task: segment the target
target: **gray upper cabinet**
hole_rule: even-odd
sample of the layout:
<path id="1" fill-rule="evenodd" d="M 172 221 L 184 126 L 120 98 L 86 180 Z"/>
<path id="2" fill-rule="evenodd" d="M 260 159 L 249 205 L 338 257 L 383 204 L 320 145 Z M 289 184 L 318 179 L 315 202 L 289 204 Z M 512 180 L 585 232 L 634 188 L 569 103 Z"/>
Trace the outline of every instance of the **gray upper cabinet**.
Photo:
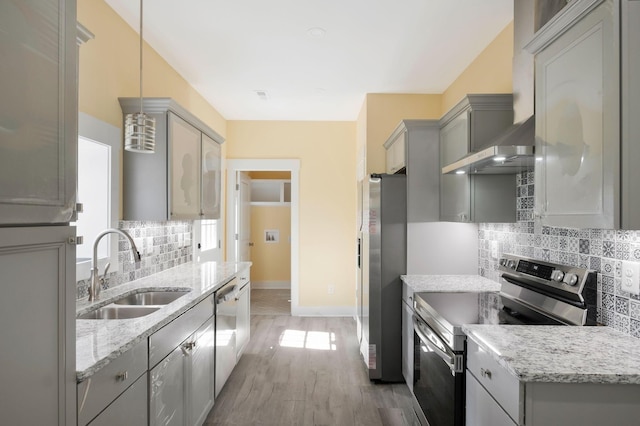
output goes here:
<path id="1" fill-rule="evenodd" d="M 123 164 L 123 219 L 128 220 L 149 220 L 153 221 L 207 219 L 220 219 L 221 199 L 221 145 L 224 139 L 198 119 L 169 98 L 146 98 L 143 104 L 144 111 L 156 119 L 156 149 L 154 154 L 143 154 L 124 151 Z M 139 111 L 139 98 L 119 98 L 123 114 Z"/>
<path id="2" fill-rule="evenodd" d="M 438 171 L 443 167 L 452 163 L 472 152 L 476 152 L 488 147 L 499 134 L 512 125 L 513 119 L 512 94 L 490 94 L 486 95 L 468 95 L 440 119 L 440 164 Z M 514 222 L 516 218 L 516 183 L 514 175 L 441 175 L 440 180 L 440 220 L 458 222 Z"/>
<path id="3" fill-rule="evenodd" d="M 76 0 L 42 0 L 33 2 L 0 1 L 0 50 L 2 57 L 0 64 L 0 91 L 4 100 L 0 105 L 0 223 L 6 225 L 12 224 L 65 223 L 72 220 L 76 199 L 77 114 L 76 23 Z"/>
<path id="4" fill-rule="evenodd" d="M 638 118 L 640 114 L 640 61 L 637 53 L 640 48 L 640 31 L 635 23 L 640 22 L 640 0 L 578 0 L 571 3 L 542 28 L 526 48 L 535 54 L 536 74 L 536 137 L 535 212 L 536 218 L 546 225 L 591 228 L 640 228 L 640 171 L 636 163 L 640 156 Z"/>
<path id="5" fill-rule="evenodd" d="M 405 172 L 407 176 L 407 219 L 409 223 L 439 221 L 439 187 L 440 183 L 439 162 L 439 122 L 435 120 L 402 120 L 384 144 L 387 156 L 387 173 Z"/>

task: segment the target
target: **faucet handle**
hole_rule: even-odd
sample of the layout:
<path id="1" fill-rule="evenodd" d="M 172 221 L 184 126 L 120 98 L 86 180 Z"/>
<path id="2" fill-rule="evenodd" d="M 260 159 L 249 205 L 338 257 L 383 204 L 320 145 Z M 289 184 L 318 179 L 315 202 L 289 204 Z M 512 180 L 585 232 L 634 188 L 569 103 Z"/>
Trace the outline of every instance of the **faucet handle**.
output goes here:
<path id="1" fill-rule="evenodd" d="M 106 278 L 108 271 L 110 267 L 110 263 L 107 263 L 105 266 L 105 268 L 102 279 L 103 281 Z"/>

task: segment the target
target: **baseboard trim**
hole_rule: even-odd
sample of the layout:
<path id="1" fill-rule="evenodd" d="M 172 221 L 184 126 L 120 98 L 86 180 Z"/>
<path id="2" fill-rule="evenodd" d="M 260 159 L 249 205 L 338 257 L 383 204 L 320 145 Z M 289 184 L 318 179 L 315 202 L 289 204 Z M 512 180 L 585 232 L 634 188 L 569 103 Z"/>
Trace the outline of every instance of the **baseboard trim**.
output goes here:
<path id="1" fill-rule="evenodd" d="M 291 289 L 291 281 L 255 281 L 251 280 L 252 289 Z"/>
<path id="2" fill-rule="evenodd" d="M 349 306 L 314 306 L 310 307 L 302 306 L 292 307 L 292 316 L 312 316 L 339 317 L 355 317 L 355 307 Z"/>

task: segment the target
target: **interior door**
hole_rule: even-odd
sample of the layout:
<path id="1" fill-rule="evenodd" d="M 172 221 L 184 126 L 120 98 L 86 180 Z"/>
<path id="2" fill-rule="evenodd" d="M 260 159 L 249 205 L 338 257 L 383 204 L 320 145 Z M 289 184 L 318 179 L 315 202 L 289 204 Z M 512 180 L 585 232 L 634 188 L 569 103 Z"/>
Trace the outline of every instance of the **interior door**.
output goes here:
<path id="1" fill-rule="evenodd" d="M 252 244 L 250 240 L 251 231 L 250 226 L 251 212 L 250 197 L 251 179 L 247 172 L 237 172 L 236 181 L 236 207 L 236 211 L 237 215 L 236 220 L 237 227 L 236 232 L 236 258 L 238 262 L 245 261 L 250 261 L 251 257 L 250 248 Z"/>

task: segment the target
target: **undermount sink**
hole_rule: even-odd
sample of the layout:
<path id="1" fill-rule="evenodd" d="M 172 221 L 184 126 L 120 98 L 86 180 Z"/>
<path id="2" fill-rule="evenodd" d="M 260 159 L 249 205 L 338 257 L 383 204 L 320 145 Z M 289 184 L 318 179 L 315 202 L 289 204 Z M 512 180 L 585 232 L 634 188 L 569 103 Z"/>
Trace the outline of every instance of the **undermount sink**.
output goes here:
<path id="1" fill-rule="evenodd" d="M 158 291 L 145 291 L 128 295 L 113 302 L 114 304 L 119 305 L 137 306 L 144 305 L 166 305 L 189 293 L 189 291 L 167 291 L 162 290 Z"/>
<path id="2" fill-rule="evenodd" d="M 127 319 L 136 318 L 148 315 L 160 309 L 160 307 L 140 306 L 121 306 L 109 305 L 78 316 L 78 319 Z"/>

